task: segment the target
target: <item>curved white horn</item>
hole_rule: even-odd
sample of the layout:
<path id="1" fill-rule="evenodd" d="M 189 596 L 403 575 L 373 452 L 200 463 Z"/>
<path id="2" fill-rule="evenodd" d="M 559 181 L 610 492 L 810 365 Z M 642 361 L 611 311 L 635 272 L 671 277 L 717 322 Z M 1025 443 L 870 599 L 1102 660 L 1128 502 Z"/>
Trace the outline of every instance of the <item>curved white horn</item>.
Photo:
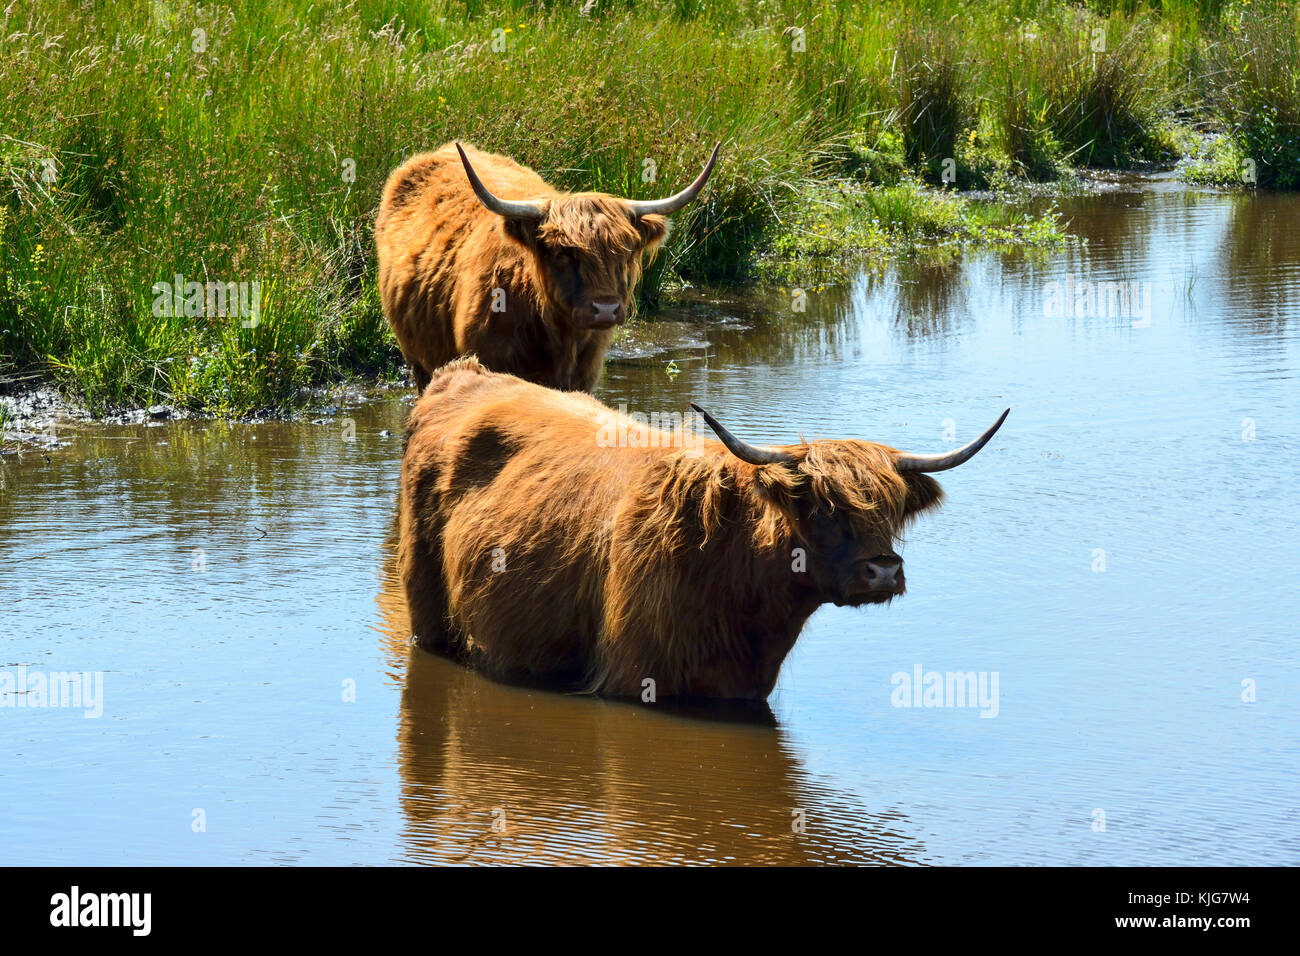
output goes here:
<path id="1" fill-rule="evenodd" d="M 649 201 L 628 201 L 628 205 L 638 217 L 653 214 L 670 215 L 676 212 L 695 199 L 711 176 L 721 145 L 719 141 L 715 146 L 711 155 L 703 170 L 693 183 L 680 192 L 665 199 Z"/>
<path id="2" fill-rule="evenodd" d="M 899 453 L 895 456 L 895 467 L 900 472 L 910 471 L 921 472 L 937 472 L 947 470 L 962 464 L 975 455 L 995 434 L 1008 416 L 1010 409 L 1006 409 L 995 423 L 979 437 L 961 448 L 947 453 L 928 455 L 915 455 Z"/>
<path id="3" fill-rule="evenodd" d="M 542 219 L 544 211 L 540 204 L 529 201 L 514 201 L 501 199 L 493 195 L 484 185 L 474 170 L 461 144 L 457 141 L 456 146 L 468 177 L 471 187 L 482 204 L 490 211 L 507 218 L 524 219 Z"/>

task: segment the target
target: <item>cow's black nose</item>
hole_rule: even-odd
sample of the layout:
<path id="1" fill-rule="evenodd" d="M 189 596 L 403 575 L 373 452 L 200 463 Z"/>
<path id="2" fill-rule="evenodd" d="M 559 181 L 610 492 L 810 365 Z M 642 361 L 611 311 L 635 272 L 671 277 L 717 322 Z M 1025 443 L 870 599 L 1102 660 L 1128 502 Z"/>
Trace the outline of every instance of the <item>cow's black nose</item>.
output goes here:
<path id="1" fill-rule="evenodd" d="M 902 559 L 894 555 L 881 555 L 869 560 L 866 564 L 868 586 L 875 590 L 889 590 L 895 588 L 902 568 Z"/>
<path id="2" fill-rule="evenodd" d="M 622 301 L 593 301 L 592 306 L 592 319 L 594 324 L 598 326 L 604 326 L 620 324 L 624 321 L 625 311 Z"/>

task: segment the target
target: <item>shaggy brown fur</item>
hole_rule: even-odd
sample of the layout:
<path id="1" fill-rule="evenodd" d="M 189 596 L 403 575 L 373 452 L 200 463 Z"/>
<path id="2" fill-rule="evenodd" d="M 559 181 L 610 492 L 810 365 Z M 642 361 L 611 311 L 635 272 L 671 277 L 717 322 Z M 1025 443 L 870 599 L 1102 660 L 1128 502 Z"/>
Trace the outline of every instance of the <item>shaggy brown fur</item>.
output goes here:
<path id="1" fill-rule="evenodd" d="M 548 212 L 542 221 L 505 219 L 487 210 L 475 196 L 453 143 L 411 158 L 388 177 L 375 227 L 383 309 L 409 365 L 417 388 L 423 391 L 432 370 L 459 355 L 474 353 L 487 367 L 561 390 L 590 390 L 598 378 L 615 325 L 626 317 L 645 257 L 652 256 L 667 232 L 667 221 L 659 215 L 635 216 L 622 199 L 599 193 L 566 194 L 552 188 L 534 172 L 507 158 L 466 147 L 467 156 L 487 189 L 503 200 L 545 200 Z M 595 303 L 617 304 L 617 312 L 598 314 Z"/>
<path id="2" fill-rule="evenodd" d="M 760 699 L 770 694 L 780 666 L 808 617 L 821 604 L 883 603 L 903 591 L 901 573 L 893 593 L 868 592 L 862 585 L 862 563 L 891 551 L 908 518 L 939 503 L 942 492 L 929 475 L 894 470 L 891 447 L 863 441 L 822 441 L 788 447 L 796 463 L 756 466 L 736 460 L 719 442 L 700 440 L 684 451 L 665 433 L 650 433 L 652 447 L 601 447 L 597 437 L 618 415 L 587 395 L 554 391 L 486 370 L 471 357 L 441 368 L 411 414 L 402 477 L 398 559 L 415 633 L 423 647 L 452 654 L 495 676 L 567 685 L 615 696 L 641 695 L 645 678 L 654 679 L 657 694 Z"/>

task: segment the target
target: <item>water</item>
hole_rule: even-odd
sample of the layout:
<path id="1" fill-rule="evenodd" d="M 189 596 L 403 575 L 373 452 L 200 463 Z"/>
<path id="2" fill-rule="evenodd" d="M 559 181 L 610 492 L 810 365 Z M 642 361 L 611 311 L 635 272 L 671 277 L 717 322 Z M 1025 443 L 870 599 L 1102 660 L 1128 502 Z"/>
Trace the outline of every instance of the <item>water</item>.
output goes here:
<path id="1" fill-rule="evenodd" d="M 820 610 L 801 635 L 765 712 L 677 711 L 500 686 L 410 647 L 389 552 L 405 409 L 397 395 L 347 407 L 357 440 L 343 441 L 342 422 L 65 429 L 70 448 L 0 459 L 0 671 L 103 671 L 103 716 L 71 708 L 0 708 L 0 845 L 7 861 L 32 863 L 819 862 L 1146 864 L 1300 864 L 1295 776 L 1300 755 L 1296 492 L 1300 455 L 1300 197 L 1228 195 L 1144 180 L 1060 205 L 1086 243 L 1058 253 L 917 261 L 843 287 L 812 288 L 803 313 L 780 291 L 743 302 L 694 302 L 638 336 L 607 368 L 599 396 L 638 411 L 679 411 L 695 399 L 752 442 L 859 436 L 926 453 L 972 437 L 1010 405 L 1008 424 L 973 462 L 943 476 L 947 505 L 917 522 L 905 545 L 909 595 L 886 608 Z M 894 674 L 925 671 L 997 674 L 996 708 L 893 706 Z M 1150 315 L 1044 315 L 1050 282 L 1149 282 Z"/>

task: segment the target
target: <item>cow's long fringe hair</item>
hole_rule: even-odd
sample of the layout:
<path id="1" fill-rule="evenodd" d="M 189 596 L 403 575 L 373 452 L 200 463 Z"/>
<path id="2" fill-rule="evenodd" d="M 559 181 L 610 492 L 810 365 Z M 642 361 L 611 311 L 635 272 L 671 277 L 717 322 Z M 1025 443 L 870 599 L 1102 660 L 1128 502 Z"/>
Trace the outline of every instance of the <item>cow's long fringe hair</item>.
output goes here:
<path id="1" fill-rule="evenodd" d="M 605 261 L 612 256 L 627 263 L 627 281 L 629 290 L 635 288 L 640 281 L 645 268 L 653 262 L 669 231 L 669 223 L 664 217 L 656 215 L 642 216 L 640 230 L 629 220 L 626 205 L 618 198 L 599 193 L 561 194 L 550 200 L 545 217 L 537 230 L 537 237 L 553 248 L 568 248 L 592 260 Z M 547 308 L 543 291 L 546 282 L 539 272 L 537 307 L 541 312 Z M 633 296 L 628 308 L 635 308 L 636 300 Z"/>
<path id="2" fill-rule="evenodd" d="M 621 256 L 629 256 L 640 250 L 645 242 L 645 236 L 629 219 L 625 201 L 600 193 L 563 194 L 551 200 L 545 217 L 538 229 L 539 236 L 551 246 L 572 248 L 581 253 L 603 255 L 611 252 Z M 666 220 L 660 216 L 643 217 L 666 229 Z M 654 248 L 646 250 L 653 255 Z"/>

